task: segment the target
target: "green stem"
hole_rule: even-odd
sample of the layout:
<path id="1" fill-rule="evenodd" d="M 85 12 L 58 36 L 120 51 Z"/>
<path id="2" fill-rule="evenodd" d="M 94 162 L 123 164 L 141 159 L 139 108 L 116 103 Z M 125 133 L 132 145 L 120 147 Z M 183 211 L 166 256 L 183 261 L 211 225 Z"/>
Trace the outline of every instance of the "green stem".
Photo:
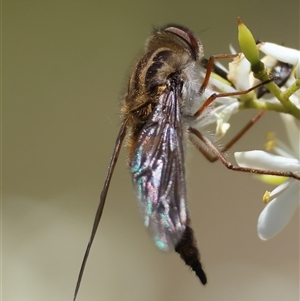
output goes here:
<path id="1" fill-rule="evenodd" d="M 296 111 L 291 111 L 289 110 L 280 103 L 272 103 L 264 101 L 262 101 L 258 99 L 253 99 L 246 102 L 241 102 L 239 108 L 242 109 L 249 109 L 249 108 L 261 110 L 270 111 L 274 111 L 276 112 L 289 114 L 293 116 L 297 119 L 300 120 L 300 114 L 297 112 L 299 112 L 298 108 Z"/>
<path id="2" fill-rule="evenodd" d="M 281 92 L 282 97 L 284 98 L 288 98 L 293 94 L 297 92 L 300 88 L 300 79 L 298 79 L 286 90 Z"/>

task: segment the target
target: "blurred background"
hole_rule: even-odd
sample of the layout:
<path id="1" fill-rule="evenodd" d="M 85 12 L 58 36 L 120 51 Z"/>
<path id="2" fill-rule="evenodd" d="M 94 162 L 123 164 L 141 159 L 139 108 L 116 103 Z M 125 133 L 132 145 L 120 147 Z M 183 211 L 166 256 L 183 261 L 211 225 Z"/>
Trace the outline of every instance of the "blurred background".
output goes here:
<path id="1" fill-rule="evenodd" d="M 72 300 L 75 284 L 92 225 L 109 161 L 120 126 L 119 104 L 126 86 L 127 77 L 150 32 L 155 28 L 171 22 L 187 26 L 199 36 L 204 46 L 206 57 L 219 53 L 228 53 L 229 42 L 237 48 L 237 16 L 241 17 L 257 38 L 299 49 L 299 0 L 247 1 L 192 1 L 135 1 L 65 1 L 20 1 L 2 1 L 2 69 L 3 73 L 2 108 L 3 193 L 2 206 L 2 296 L 4 301 Z M 299 212 L 279 235 L 269 241 L 260 241 L 256 231 L 257 218 L 264 206 L 261 200 L 265 190 L 272 188 L 252 179 L 251 175 L 230 172 L 219 162 L 212 164 L 191 147 L 187 162 L 188 205 L 208 280 L 207 286 L 203 287 L 195 276 L 175 253 L 165 254 L 156 249 L 141 221 L 126 163 L 126 149 L 122 151 L 113 177 L 104 212 L 89 258 L 77 300 L 121 300 L 140 301 L 157 300 L 190 301 L 227 300 L 260 301 L 299 300 Z M 283 124 L 276 114 L 269 113 L 235 146 L 234 151 L 263 148 L 266 131 L 274 131 L 284 140 Z M 256 113 L 252 111 L 239 114 L 234 120 L 232 135 Z"/>

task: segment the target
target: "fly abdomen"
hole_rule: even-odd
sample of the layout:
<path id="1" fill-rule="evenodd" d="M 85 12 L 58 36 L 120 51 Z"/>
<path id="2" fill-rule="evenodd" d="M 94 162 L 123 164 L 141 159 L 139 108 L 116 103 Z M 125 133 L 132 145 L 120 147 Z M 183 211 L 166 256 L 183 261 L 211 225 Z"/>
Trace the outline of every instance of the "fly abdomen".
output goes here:
<path id="1" fill-rule="evenodd" d="M 194 233 L 192 229 L 189 225 L 187 225 L 182 237 L 178 244 L 176 245 L 175 250 L 176 252 L 180 254 L 180 256 L 186 264 L 187 265 L 194 271 L 201 282 L 204 286 L 207 282 L 207 278 L 205 273 L 203 269 L 202 270 L 202 265 L 200 261 L 200 254 L 197 247 L 196 241 L 194 237 Z M 189 219 L 188 222 L 189 224 Z"/>

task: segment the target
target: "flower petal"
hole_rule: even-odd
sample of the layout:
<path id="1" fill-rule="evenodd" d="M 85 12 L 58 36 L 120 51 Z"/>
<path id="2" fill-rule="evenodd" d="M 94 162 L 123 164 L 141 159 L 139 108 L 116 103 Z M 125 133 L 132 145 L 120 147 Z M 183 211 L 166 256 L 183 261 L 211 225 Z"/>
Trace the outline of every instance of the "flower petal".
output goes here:
<path id="1" fill-rule="evenodd" d="M 300 130 L 296 123 L 296 119 L 292 116 L 288 114 L 280 114 L 281 117 L 284 123 L 286 131 L 289 141 L 294 153 L 293 154 L 295 158 L 299 158 L 300 161 Z"/>
<path id="2" fill-rule="evenodd" d="M 295 155 L 293 151 L 287 144 L 283 142 L 279 139 L 276 137 L 274 140 L 275 143 L 272 149 L 273 152 L 277 155 L 288 158 L 295 158 Z"/>
<path id="3" fill-rule="evenodd" d="M 246 90 L 250 88 L 250 84 L 249 77 L 251 70 L 251 65 L 249 61 L 247 60 L 243 54 L 239 54 L 230 64 L 229 62 L 229 72 L 227 77 L 234 85 L 238 91 L 242 91 Z"/>
<path id="4" fill-rule="evenodd" d="M 265 67 L 269 69 L 273 69 L 276 65 L 278 62 L 279 61 L 275 58 L 271 56 L 267 55 L 265 56 L 260 60 L 265 64 Z"/>
<path id="5" fill-rule="evenodd" d="M 237 112 L 239 107 L 239 102 L 234 98 L 224 97 L 226 98 L 219 98 L 217 102 L 217 106 L 209 111 L 209 113 L 205 115 L 205 117 L 200 119 L 196 121 L 196 126 L 200 127 L 204 127 L 210 124 L 212 124 L 223 118 L 224 116 L 228 119 L 225 120 L 228 121 L 231 115 Z M 222 112 L 225 110 L 226 116 Z"/>
<path id="6" fill-rule="evenodd" d="M 263 151 L 257 150 L 241 152 L 235 152 L 234 156 L 239 166 L 253 168 L 271 170 L 296 172 L 300 170 L 300 164 L 299 160 L 292 158 L 287 158 L 271 154 Z"/>
<path id="7" fill-rule="evenodd" d="M 287 63 L 294 65 L 296 65 L 299 59 L 299 50 L 294 49 L 268 42 L 266 42 L 258 44 L 258 49 L 268 55 L 272 56 L 278 60 Z"/>
<path id="8" fill-rule="evenodd" d="M 281 194 L 270 202 L 261 213 L 258 220 L 257 230 L 259 236 L 262 240 L 266 240 L 271 238 L 279 232 L 285 227 L 292 217 L 296 209 L 299 204 L 300 185 L 299 181 L 294 180 L 290 179 L 289 187 L 287 189 L 283 190 Z M 277 189 L 281 186 L 280 185 Z"/>
<path id="9" fill-rule="evenodd" d="M 217 121 L 216 134 L 215 139 L 217 140 L 221 138 L 225 135 L 227 131 L 230 127 L 230 125 L 228 122 L 231 116 L 237 112 L 238 112 L 239 103 L 237 101 L 227 105 L 223 105 L 216 109 L 214 113 L 216 117 Z M 217 109 L 221 108 L 220 109 L 220 110 Z"/>
<path id="10" fill-rule="evenodd" d="M 227 83 L 223 81 L 219 80 L 219 78 L 215 77 L 212 76 L 209 82 L 212 87 L 216 87 L 216 91 L 217 90 L 223 93 L 223 92 L 226 93 L 236 92 L 236 89 L 232 86 L 231 86 L 229 82 Z M 206 95 L 208 96 L 212 95 L 210 94 L 211 95 Z M 222 97 L 221 99 L 223 99 Z M 219 100 L 218 98 L 217 100 Z"/>

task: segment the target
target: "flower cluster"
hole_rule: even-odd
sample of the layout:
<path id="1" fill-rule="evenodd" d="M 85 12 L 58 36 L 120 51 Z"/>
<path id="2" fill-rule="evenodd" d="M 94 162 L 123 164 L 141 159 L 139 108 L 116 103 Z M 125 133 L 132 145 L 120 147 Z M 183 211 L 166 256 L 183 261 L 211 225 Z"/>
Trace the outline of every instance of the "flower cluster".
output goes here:
<path id="1" fill-rule="evenodd" d="M 251 108 L 266 111 L 276 111 L 280 114 L 286 130 L 289 146 L 285 144 L 276 138 L 269 141 L 267 145 L 267 151 L 255 150 L 235 153 L 235 158 L 239 166 L 245 168 L 263 170 L 266 175 L 258 178 L 268 182 L 273 181 L 281 183 L 271 192 L 266 192 L 263 198 L 267 205 L 259 216 L 257 229 L 259 237 L 264 240 L 273 237 L 289 222 L 299 203 L 300 197 L 300 132 L 299 124 L 300 116 L 300 51 L 271 43 L 255 43 L 251 33 L 239 19 L 239 40 L 242 51 L 229 65 L 228 78 L 229 82 L 225 83 L 216 77 L 211 77 L 211 83 L 223 93 L 229 93 L 247 90 L 261 82 L 267 83 L 264 88 L 234 97 L 228 97 L 228 99 L 219 99 L 215 107 L 211 112 L 211 121 L 216 122 L 216 138 L 224 136 L 230 126 L 229 121 L 231 116 L 241 110 Z M 289 176 L 292 172 L 295 177 L 279 177 L 271 176 L 282 172 Z M 260 60 L 259 51 L 266 55 Z M 231 48 L 231 52 L 236 52 Z"/>

